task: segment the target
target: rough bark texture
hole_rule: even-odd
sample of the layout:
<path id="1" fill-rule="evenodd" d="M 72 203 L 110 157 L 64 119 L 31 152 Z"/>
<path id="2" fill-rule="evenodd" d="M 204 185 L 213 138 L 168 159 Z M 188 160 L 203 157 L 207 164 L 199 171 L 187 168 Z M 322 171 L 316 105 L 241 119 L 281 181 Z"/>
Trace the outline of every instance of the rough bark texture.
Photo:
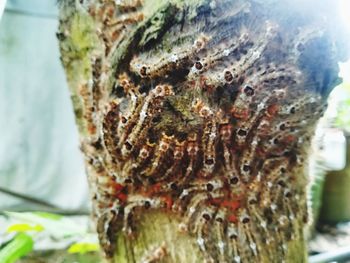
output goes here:
<path id="1" fill-rule="evenodd" d="M 307 16 L 289 7 L 286 2 L 232 1 L 210 1 L 204 0 L 178 1 L 135 0 L 125 1 L 91 0 L 87 1 L 64 1 L 61 5 L 59 37 L 63 64 L 66 70 L 81 138 L 81 147 L 85 157 L 93 204 L 93 211 L 101 244 L 108 258 L 123 262 L 306 262 L 306 252 L 303 230 L 308 218 L 306 187 L 307 181 L 304 171 L 310 141 L 317 121 L 324 112 L 326 96 L 337 82 L 337 67 L 333 44 L 325 23 L 315 15 Z"/>

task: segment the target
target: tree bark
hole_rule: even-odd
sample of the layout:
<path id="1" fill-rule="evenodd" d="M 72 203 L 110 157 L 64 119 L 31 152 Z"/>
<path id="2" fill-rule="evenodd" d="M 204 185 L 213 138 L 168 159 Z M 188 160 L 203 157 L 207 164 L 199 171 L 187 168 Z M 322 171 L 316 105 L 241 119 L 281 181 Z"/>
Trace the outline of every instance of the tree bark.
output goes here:
<path id="1" fill-rule="evenodd" d="M 101 245 L 108 259 L 122 262 L 307 262 L 304 229 L 308 216 L 305 168 L 310 141 L 317 121 L 324 113 L 327 95 L 338 82 L 338 69 L 334 43 L 323 14 L 306 14 L 286 1 L 176 0 L 168 1 L 146 0 L 112 1 L 106 0 L 72 1 L 66 0 L 61 2 L 60 21 L 58 36 L 63 63 L 71 91 L 76 118 L 81 137 L 81 148 L 84 153 L 93 206 L 93 212 Z"/>

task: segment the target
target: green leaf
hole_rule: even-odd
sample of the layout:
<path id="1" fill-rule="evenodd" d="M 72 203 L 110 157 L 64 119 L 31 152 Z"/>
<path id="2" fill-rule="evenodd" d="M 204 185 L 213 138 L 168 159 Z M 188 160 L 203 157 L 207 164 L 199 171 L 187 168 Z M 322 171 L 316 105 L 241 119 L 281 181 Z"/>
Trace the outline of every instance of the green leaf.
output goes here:
<path id="1" fill-rule="evenodd" d="M 84 254 L 90 252 L 94 252 L 99 250 L 99 248 L 98 244 L 94 243 L 80 242 L 81 243 L 76 243 L 71 245 L 68 249 L 68 253 L 73 254 L 78 253 L 80 254 Z"/>
<path id="2" fill-rule="evenodd" d="M 350 83 L 344 82 L 336 88 L 337 94 L 341 94 L 336 96 L 340 98 L 342 99 L 338 99 L 337 103 L 337 114 L 335 118 L 335 126 L 344 130 L 350 132 Z"/>
<path id="3" fill-rule="evenodd" d="M 59 220 L 63 218 L 63 216 L 56 214 L 45 212 L 35 211 L 37 212 L 31 212 L 34 214 L 40 216 L 44 218 L 55 220 Z"/>
<path id="4" fill-rule="evenodd" d="M 15 262 L 22 257 L 26 255 L 33 250 L 33 247 L 34 243 L 32 238 L 28 235 L 24 233 L 20 233 L 16 235 L 14 239 L 3 248 L 0 251 L 0 262 L 3 263 L 11 263 Z"/>
<path id="5" fill-rule="evenodd" d="M 44 217 L 42 213 L 23 212 L 21 213 L 15 212 L 3 212 L 8 216 L 16 219 L 22 222 L 26 222 L 39 225 L 43 227 L 46 232 L 58 239 L 78 235 L 87 235 L 87 230 L 85 226 L 77 224 L 76 222 L 68 218 L 58 216 L 61 218 L 49 216 L 45 213 Z"/>
<path id="6" fill-rule="evenodd" d="M 39 232 L 45 229 L 44 228 L 42 225 L 36 224 L 35 225 L 23 223 L 17 223 L 19 224 L 14 224 L 10 225 L 7 229 L 7 232 L 21 232 L 34 231 Z"/>

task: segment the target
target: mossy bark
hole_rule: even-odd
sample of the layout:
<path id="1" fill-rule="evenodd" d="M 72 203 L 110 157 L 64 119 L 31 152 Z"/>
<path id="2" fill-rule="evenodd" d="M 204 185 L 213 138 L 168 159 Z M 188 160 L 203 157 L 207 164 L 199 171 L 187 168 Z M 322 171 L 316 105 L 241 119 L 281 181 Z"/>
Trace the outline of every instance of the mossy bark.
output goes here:
<path id="1" fill-rule="evenodd" d="M 307 16 L 289 2 L 269 1 L 210 1 L 204 0 L 178 1 L 113 1 L 103 0 L 77 1 L 67 0 L 61 2 L 59 38 L 63 64 L 68 79 L 85 157 L 93 204 L 93 212 L 102 248 L 109 259 L 119 262 L 307 262 L 304 229 L 307 219 L 305 166 L 310 142 L 317 120 L 323 113 L 327 96 L 338 81 L 337 55 L 327 19 L 321 14 Z"/>

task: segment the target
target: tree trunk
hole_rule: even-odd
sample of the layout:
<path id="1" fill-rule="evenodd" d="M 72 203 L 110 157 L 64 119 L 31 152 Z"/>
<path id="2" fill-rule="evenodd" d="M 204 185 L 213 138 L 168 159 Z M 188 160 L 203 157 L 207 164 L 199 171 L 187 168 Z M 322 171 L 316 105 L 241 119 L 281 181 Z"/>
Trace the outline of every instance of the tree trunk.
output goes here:
<path id="1" fill-rule="evenodd" d="M 306 247 L 303 231 L 308 219 L 305 167 L 309 145 L 317 121 L 325 110 L 327 96 L 338 81 L 334 46 L 323 15 L 315 14 L 307 15 L 287 1 L 179 0 L 166 1 L 154 0 L 103 0 L 77 1 L 67 0 L 61 2 L 59 38 L 63 64 L 66 71 L 81 137 L 81 147 L 85 157 L 95 220 L 101 244 L 107 258 L 119 262 L 306 262 Z"/>

